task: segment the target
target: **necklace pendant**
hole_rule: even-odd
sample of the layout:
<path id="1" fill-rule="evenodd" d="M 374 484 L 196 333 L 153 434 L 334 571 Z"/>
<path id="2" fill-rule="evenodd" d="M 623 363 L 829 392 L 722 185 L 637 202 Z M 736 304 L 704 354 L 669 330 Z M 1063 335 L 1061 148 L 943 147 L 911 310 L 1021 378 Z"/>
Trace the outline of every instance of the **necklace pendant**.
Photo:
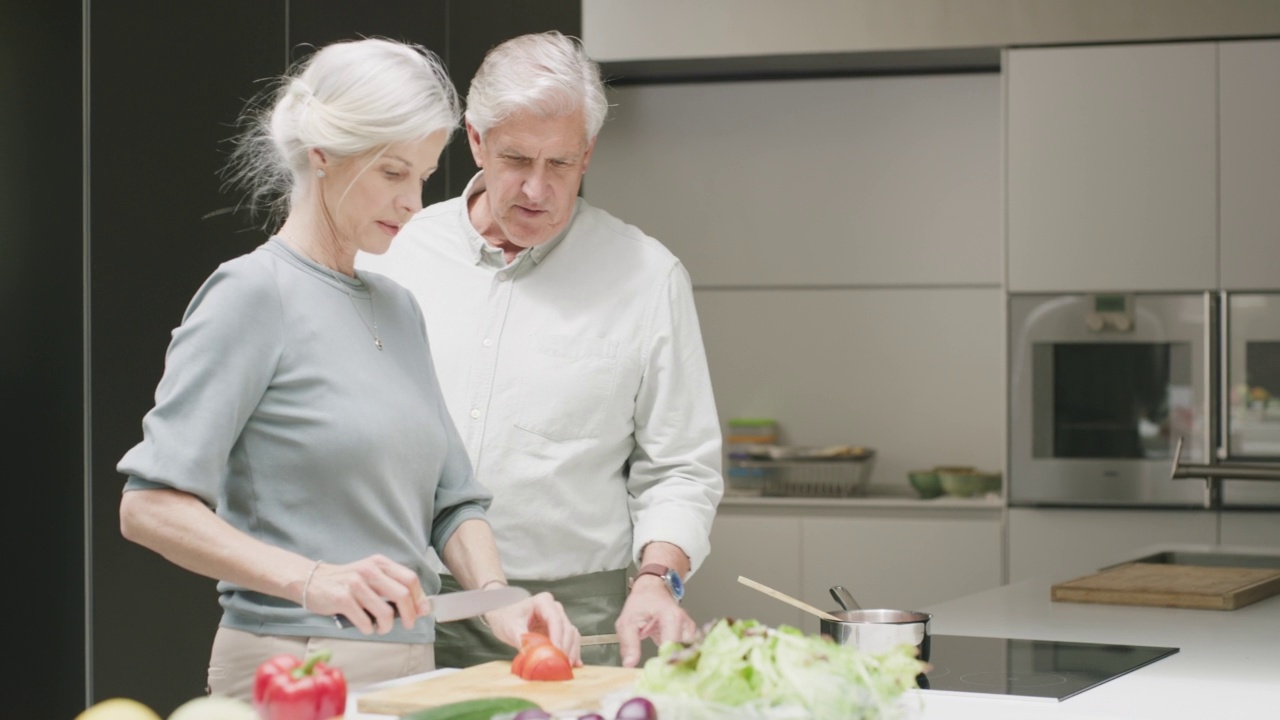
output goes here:
<path id="1" fill-rule="evenodd" d="M 375 337 L 374 341 L 375 345 L 379 351 L 383 351 L 383 345 L 380 339 Z"/>

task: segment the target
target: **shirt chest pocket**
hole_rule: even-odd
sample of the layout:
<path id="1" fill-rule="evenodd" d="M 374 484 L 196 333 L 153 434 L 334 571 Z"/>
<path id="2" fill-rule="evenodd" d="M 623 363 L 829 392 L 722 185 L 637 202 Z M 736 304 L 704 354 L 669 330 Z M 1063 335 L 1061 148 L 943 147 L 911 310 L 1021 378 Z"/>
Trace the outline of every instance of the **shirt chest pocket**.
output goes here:
<path id="1" fill-rule="evenodd" d="M 553 440 L 569 440 L 599 437 L 611 404 L 617 380 L 618 340 L 605 338 L 550 335 L 532 335 L 520 388 L 520 403 L 516 426 Z"/>

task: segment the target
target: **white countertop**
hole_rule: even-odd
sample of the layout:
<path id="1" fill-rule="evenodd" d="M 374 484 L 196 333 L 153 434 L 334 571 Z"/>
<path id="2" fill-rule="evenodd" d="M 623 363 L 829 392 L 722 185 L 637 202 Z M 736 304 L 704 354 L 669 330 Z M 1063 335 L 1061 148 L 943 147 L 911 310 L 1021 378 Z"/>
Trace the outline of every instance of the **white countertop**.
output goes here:
<path id="1" fill-rule="evenodd" d="M 924 692 L 922 720 L 1026 720 L 1072 718 L 1140 720 L 1145 718 L 1175 720 L 1280 717 L 1280 595 L 1231 611 L 1180 609 L 1055 602 L 1050 599 L 1051 584 L 1096 572 L 1096 567 L 1085 567 L 1063 577 L 1040 577 L 924 608 L 933 614 L 932 633 L 1172 647 L 1180 652 L 1059 702 L 980 697 Z M 1117 562 L 1168 549 L 1202 551 L 1216 548 L 1202 545 L 1163 545 L 1121 554 Z M 1222 550 L 1276 554 L 1273 549 L 1216 547 Z"/>
<path id="2" fill-rule="evenodd" d="M 1092 573 L 1098 567 L 1084 567 L 1063 576 L 1035 578 L 921 609 L 933 613 L 931 632 L 941 634 L 1174 647 L 1180 652 L 1059 702 L 920 691 L 920 720 L 1027 720 L 1077 718 L 1113 720 L 1217 720 L 1280 717 L 1280 595 L 1231 611 L 1178 609 L 1055 602 L 1050 599 L 1051 584 Z M 1164 550 L 1234 551 L 1276 554 L 1274 549 L 1195 545 L 1162 545 L 1119 554 L 1116 563 Z M 348 704 L 347 720 L 382 720 L 391 716 L 356 713 L 354 694 Z M 427 676 L 417 676 L 395 682 L 410 682 Z"/>

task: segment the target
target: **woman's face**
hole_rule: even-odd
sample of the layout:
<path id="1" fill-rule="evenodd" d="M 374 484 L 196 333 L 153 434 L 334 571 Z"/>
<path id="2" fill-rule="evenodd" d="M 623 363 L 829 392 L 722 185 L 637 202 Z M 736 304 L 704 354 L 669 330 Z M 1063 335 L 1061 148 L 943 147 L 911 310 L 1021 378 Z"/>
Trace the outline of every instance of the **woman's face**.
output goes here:
<path id="1" fill-rule="evenodd" d="M 354 254 L 356 250 L 376 254 L 384 253 L 399 230 L 422 206 L 422 186 L 436 169 L 448 135 L 442 129 L 418 141 L 390 145 L 383 151 L 321 163 L 320 168 L 325 170 L 325 176 L 317 179 L 323 205 L 328 208 L 339 243 Z"/>

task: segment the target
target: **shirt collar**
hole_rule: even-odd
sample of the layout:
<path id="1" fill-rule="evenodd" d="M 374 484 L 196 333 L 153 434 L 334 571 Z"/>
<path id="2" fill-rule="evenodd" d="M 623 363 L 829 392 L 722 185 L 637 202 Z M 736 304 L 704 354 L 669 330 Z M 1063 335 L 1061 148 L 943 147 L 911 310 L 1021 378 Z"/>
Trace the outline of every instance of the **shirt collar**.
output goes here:
<path id="1" fill-rule="evenodd" d="M 473 261 L 478 265 L 487 256 L 497 256 L 497 264 L 503 266 L 507 265 L 500 250 L 490 245 L 474 226 L 471 221 L 469 211 L 469 201 L 472 196 L 485 190 L 483 171 L 479 171 L 469 182 L 461 195 L 461 223 L 468 241 Z M 517 263 L 527 254 L 535 264 L 540 263 L 564 238 L 573 224 L 581 208 L 581 198 L 575 198 L 575 203 L 569 223 L 555 236 L 539 246 L 522 250 L 512 262 Z"/>

